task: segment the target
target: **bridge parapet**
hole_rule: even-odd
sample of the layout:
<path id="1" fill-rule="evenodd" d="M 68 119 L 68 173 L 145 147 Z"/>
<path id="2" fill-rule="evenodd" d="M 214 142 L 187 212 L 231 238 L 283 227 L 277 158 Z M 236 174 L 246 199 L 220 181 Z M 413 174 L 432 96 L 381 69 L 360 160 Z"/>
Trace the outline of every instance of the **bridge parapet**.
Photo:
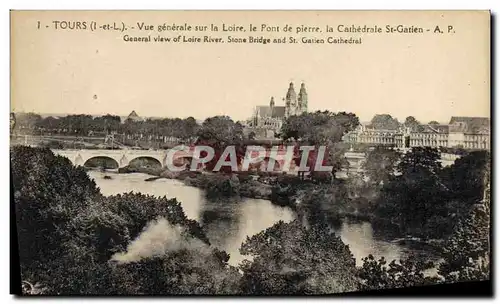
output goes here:
<path id="1" fill-rule="evenodd" d="M 172 150 L 134 150 L 130 149 L 116 150 L 93 149 L 67 150 L 61 150 L 53 149 L 54 154 L 63 156 L 69 158 L 74 165 L 83 165 L 90 159 L 96 157 L 107 157 L 113 159 L 118 163 L 119 167 L 124 167 L 130 164 L 131 161 L 138 158 L 144 157 L 156 159 L 161 165 L 163 168 L 166 164 L 167 153 Z M 344 154 L 346 158 L 349 162 L 351 167 L 357 167 L 361 166 L 366 157 L 365 153 L 349 151 Z M 194 148 L 186 146 L 185 147 L 176 149 L 177 151 L 173 156 L 173 160 L 194 156 Z M 453 164 L 456 159 L 461 157 L 458 155 L 446 153 L 441 153 L 441 162 L 445 167 Z M 287 149 L 286 146 L 281 146 L 278 151 L 278 155 L 285 154 Z M 266 158 L 274 158 L 271 152 L 271 148 L 266 150 Z"/>
<path id="2" fill-rule="evenodd" d="M 84 149 L 80 150 L 52 150 L 54 154 L 66 157 L 75 165 L 84 165 L 89 159 L 97 157 L 106 157 L 115 160 L 120 168 L 127 166 L 135 159 L 142 157 L 146 157 L 156 159 L 163 167 L 167 150 L 96 150 L 88 150 Z"/>

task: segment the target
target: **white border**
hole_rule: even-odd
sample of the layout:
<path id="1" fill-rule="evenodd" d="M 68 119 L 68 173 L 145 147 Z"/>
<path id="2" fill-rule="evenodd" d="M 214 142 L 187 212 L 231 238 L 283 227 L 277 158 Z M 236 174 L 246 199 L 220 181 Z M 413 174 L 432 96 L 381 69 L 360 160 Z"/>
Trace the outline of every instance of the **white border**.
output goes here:
<path id="1" fill-rule="evenodd" d="M 9 293 L 9 233 L 9 221 L 7 217 L 9 213 L 8 192 L 9 174 L 7 168 L 9 168 L 8 155 L 9 138 L 8 131 L 8 115 L 10 111 L 9 80 L 9 9 L 143 9 L 279 9 L 347 9 L 364 10 L 375 9 L 379 10 L 386 9 L 415 9 L 419 10 L 438 9 L 490 9 L 495 13 L 500 12 L 498 0 L 450 1 L 429 0 L 409 1 L 394 0 L 381 3 L 369 0 L 331 1 L 304 0 L 302 1 L 290 0 L 272 3 L 268 0 L 238 1 L 209 1 L 205 0 L 191 1 L 171 1 L 167 4 L 162 1 L 152 1 L 148 0 L 132 1 L 124 0 L 113 2 L 105 2 L 101 0 L 61 1 L 33 1 L 2 1 L 0 13 L 1 27 L 1 33 L 3 44 L 2 52 L 3 64 L 1 87 L 4 104 L 1 108 L 0 116 L 2 123 L 1 141 L 5 146 L 0 150 L 2 154 L 0 158 L 2 171 L 1 181 L 3 193 L 0 213 L 4 217 L 0 222 L 3 227 L 1 236 L 2 242 L 1 260 L 3 267 L 1 274 L 2 300 L 11 301 L 15 300 Z M 398 299 L 372 299 L 362 298 L 360 299 L 351 299 L 359 303 L 377 301 L 402 301 Z M 128 299 L 135 302 L 155 301 L 155 298 Z M 451 300 L 439 299 L 426 299 L 424 301 L 440 303 Z M 68 302 L 72 299 L 57 300 L 53 299 L 44 299 L 45 302 Z M 222 298 L 209 298 L 202 301 L 209 302 L 220 300 Z M 498 265 L 497 253 L 495 249 L 494 266 Z M 185 301 L 189 299 L 164 299 L 168 301 Z M 104 302 L 112 299 L 95 299 L 94 302 Z M 498 220 L 498 208 L 496 205 L 494 218 Z M 492 86 L 498 87 L 498 77 Z M 278 301 L 287 301 L 300 299 L 281 299 Z M 496 277 L 495 291 L 497 290 L 498 278 Z M 198 301 L 202 299 L 193 298 L 188 301 Z M 494 134 L 498 134 L 498 128 L 495 127 Z M 498 39 L 498 31 L 495 31 L 495 38 Z M 114 301 L 123 301 L 123 298 L 114 299 Z M 407 299 L 414 302 L 419 299 Z M 246 302 L 252 299 L 241 299 Z M 345 301 L 347 299 L 339 298 L 339 300 Z M 495 186 L 499 183 L 497 178 Z M 224 299 L 232 301 L 235 299 Z M 492 200 L 496 202 L 496 197 Z M 455 301 L 460 299 L 450 299 Z"/>

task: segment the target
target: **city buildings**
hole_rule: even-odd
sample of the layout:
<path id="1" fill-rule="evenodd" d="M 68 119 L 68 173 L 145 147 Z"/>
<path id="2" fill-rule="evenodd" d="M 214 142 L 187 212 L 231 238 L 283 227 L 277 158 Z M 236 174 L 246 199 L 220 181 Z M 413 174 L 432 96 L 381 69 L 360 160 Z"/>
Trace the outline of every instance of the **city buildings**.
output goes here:
<path id="1" fill-rule="evenodd" d="M 456 148 L 490 150 L 490 119 L 482 117 L 452 117 L 449 123 L 444 125 L 436 124 L 423 125 L 416 131 L 402 126 L 397 130 L 384 130 L 371 128 L 362 124 L 354 131 L 349 133 L 344 136 L 344 141 L 353 144 L 384 145 L 392 146 L 400 148 L 409 148 L 419 146 Z"/>

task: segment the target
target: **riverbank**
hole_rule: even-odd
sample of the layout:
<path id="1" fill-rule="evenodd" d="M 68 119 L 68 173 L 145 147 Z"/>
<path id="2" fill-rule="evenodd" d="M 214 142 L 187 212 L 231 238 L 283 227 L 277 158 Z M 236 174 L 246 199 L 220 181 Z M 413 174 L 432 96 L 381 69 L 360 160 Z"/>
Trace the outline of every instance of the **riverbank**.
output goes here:
<path id="1" fill-rule="evenodd" d="M 118 169 L 118 173 L 124 174 L 129 173 L 143 173 L 153 176 L 144 181 L 153 181 L 161 178 L 181 180 L 184 184 L 206 190 L 211 186 L 215 186 L 225 182 L 233 177 L 237 178 L 237 182 L 233 181 L 231 187 L 238 188 L 233 190 L 237 191 L 240 196 L 248 198 L 259 199 L 264 199 L 272 201 L 272 185 L 256 180 L 257 176 L 253 176 L 246 174 L 229 174 L 185 171 L 183 172 L 172 172 L 167 170 L 156 168 L 134 168 L 126 167 Z M 232 193 L 232 189 L 226 189 L 222 188 L 221 190 L 228 190 L 228 193 Z"/>
<path id="2" fill-rule="evenodd" d="M 182 204 L 189 218 L 206 221 L 206 225 L 212 229 L 219 226 L 212 227 L 214 218 L 226 217 L 233 212 L 232 220 L 224 224 L 224 231 L 234 229 L 235 223 L 239 223 L 254 234 L 258 233 L 256 225 L 264 229 L 270 226 L 270 218 L 282 219 L 283 215 L 296 217 L 301 208 L 300 203 L 301 197 L 296 196 L 297 189 L 293 187 L 280 188 L 241 176 L 239 185 L 232 185 L 239 188 L 240 194 L 234 197 L 216 197 L 215 200 L 207 196 L 206 189 L 215 185 L 209 182 L 224 180 L 216 185 L 229 185 L 229 176 L 222 177 L 217 174 L 186 173 L 162 177 L 144 173 L 128 174 L 120 174 L 115 171 L 107 173 L 113 178 L 108 181 L 103 178 L 104 174 L 92 169 L 91 176 L 96 179 L 107 195 L 120 194 L 123 188 L 159 196 L 165 195 L 169 198 L 177 198 Z M 418 256 L 423 252 L 437 252 L 433 248 L 418 240 L 395 235 L 391 232 L 372 224 L 372 218 L 368 217 L 357 209 L 362 203 L 352 201 L 347 204 L 351 209 L 346 211 L 340 210 L 331 210 L 338 213 L 333 227 L 342 236 L 344 241 L 355 247 L 359 245 L 359 238 L 370 238 L 362 242 L 368 244 L 354 251 L 360 265 L 362 264 L 361 258 L 367 255 L 369 247 L 377 256 L 384 256 L 389 259 L 397 259 L 413 251 Z M 307 195 L 311 190 L 319 190 L 327 187 L 306 181 L 301 186 L 301 194 Z M 253 187 L 261 191 L 265 188 L 267 193 L 254 193 L 249 195 L 262 196 L 262 199 L 255 199 L 243 196 L 245 191 Z M 232 255 L 238 256 L 238 243 L 231 251 Z M 241 204 L 226 206 L 228 201 L 241 202 Z M 236 220 L 236 214 L 246 214 L 242 219 Z M 287 202 L 289 195 L 294 195 L 292 203 Z M 278 195 L 283 195 L 282 201 L 275 201 Z M 330 192 L 326 192 L 326 196 L 331 196 Z M 265 198 L 273 197 L 273 201 Z M 249 213 L 253 215 L 248 219 Z M 235 232 L 229 232 L 232 236 Z"/>
<path id="3" fill-rule="evenodd" d="M 295 175 L 275 174 L 268 174 L 264 173 L 256 174 L 252 174 L 247 172 L 230 174 L 218 173 L 184 171 L 182 172 L 173 172 L 158 168 L 135 168 L 126 167 L 118 169 L 118 173 L 142 173 L 152 176 L 144 180 L 149 182 L 164 178 L 182 181 L 185 185 L 194 187 L 205 190 L 208 196 L 225 196 L 238 195 L 245 198 L 269 200 L 273 204 L 282 207 L 288 207 L 295 211 L 297 207 L 297 202 L 301 200 L 301 196 L 306 195 L 312 191 L 329 187 L 343 187 L 343 182 L 338 180 L 331 184 L 320 183 L 309 180 L 302 180 Z M 361 203 L 356 199 L 349 199 L 348 205 L 344 208 L 338 211 L 338 217 L 343 218 L 365 221 L 372 221 L 374 216 L 368 212 L 368 208 Z"/>
<path id="4" fill-rule="evenodd" d="M 230 197 L 236 195 L 244 198 L 269 200 L 273 205 L 289 208 L 296 212 L 303 202 L 309 198 L 312 193 L 322 192 L 324 202 L 331 205 L 334 217 L 340 220 L 350 220 L 368 222 L 376 226 L 377 230 L 386 232 L 394 239 L 404 243 L 418 243 L 438 249 L 442 246 L 443 240 L 424 239 L 398 232 L 400 230 L 387 219 L 377 217 L 372 211 L 372 203 L 364 198 L 347 198 L 345 204 L 336 207 L 339 202 L 336 198 L 330 202 L 330 198 L 336 197 L 346 186 L 344 181 L 336 180 L 331 184 L 317 183 L 310 180 L 300 180 L 297 176 L 287 175 L 267 176 L 266 174 L 252 175 L 248 173 L 230 174 L 186 171 L 182 172 L 173 172 L 156 168 L 132 168 L 127 167 L 118 169 L 118 173 L 142 173 L 152 176 L 144 180 L 150 182 L 163 178 L 177 180 L 188 186 L 194 187 L 204 190 L 206 197 Z"/>

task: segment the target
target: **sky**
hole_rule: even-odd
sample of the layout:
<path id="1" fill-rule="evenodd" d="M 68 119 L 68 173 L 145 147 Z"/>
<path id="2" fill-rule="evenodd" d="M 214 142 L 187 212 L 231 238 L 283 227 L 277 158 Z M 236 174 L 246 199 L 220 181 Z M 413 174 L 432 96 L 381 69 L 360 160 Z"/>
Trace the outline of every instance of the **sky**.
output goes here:
<path id="1" fill-rule="evenodd" d="M 256 105 L 268 105 L 272 95 L 280 106 L 290 83 L 294 81 L 297 93 L 301 82 L 305 83 L 309 97 L 309 111 L 322 110 L 355 112 L 362 121 L 369 121 L 375 114 L 388 113 L 402 121 L 410 114 L 422 122 L 434 120 L 447 123 L 451 116 L 490 116 L 490 74 L 489 15 L 483 12 L 384 12 L 118 12 L 14 12 L 11 19 L 11 110 L 20 112 L 128 115 L 133 110 L 145 117 L 193 117 L 200 119 L 217 115 L 230 115 L 235 121 L 250 118 Z M 332 37 L 362 37 L 362 45 L 308 44 L 192 44 L 140 43 L 124 42 L 122 33 L 115 31 L 53 30 L 53 20 L 82 21 L 95 21 L 99 24 L 118 22 L 133 25 L 142 22 L 149 24 L 233 24 L 278 25 L 290 24 L 294 30 L 299 25 L 315 26 L 360 25 L 413 25 L 428 28 L 454 26 L 455 34 L 333 34 Z M 184 35 L 240 36 L 290 37 L 290 33 L 203 33 L 183 32 Z M 157 36 L 156 32 L 134 30 L 127 32 L 130 36 Z M 293 34 L 293 37 L 326 38 L 330 33 Z M 37 20 L 50 28 L 37 29 Z"/>

